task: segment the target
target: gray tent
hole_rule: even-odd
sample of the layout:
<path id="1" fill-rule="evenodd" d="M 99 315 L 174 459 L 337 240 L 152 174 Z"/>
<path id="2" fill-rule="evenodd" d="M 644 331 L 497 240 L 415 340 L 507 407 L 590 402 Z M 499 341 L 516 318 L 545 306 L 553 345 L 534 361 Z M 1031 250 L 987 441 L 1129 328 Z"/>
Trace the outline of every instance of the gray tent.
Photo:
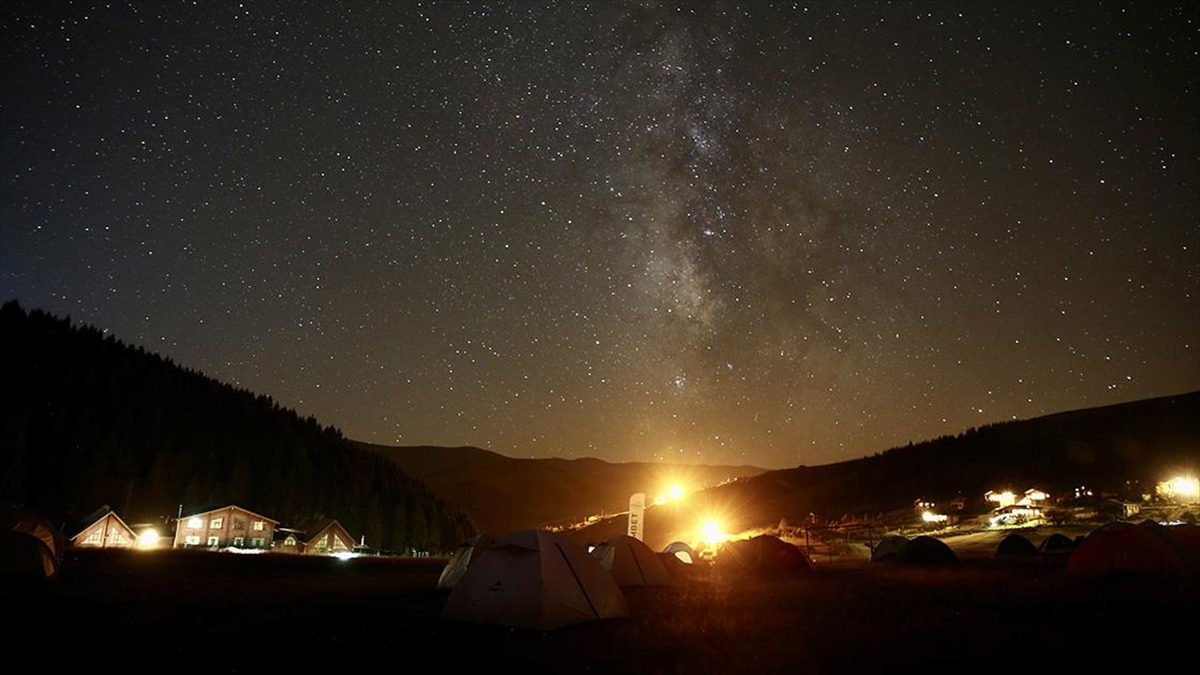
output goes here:
<path id="1" fill-rule="evenodd" d="M 625 535 L 621 535 L 610 539 L 594 549 L 591 554 L 604 569 L 608 570 L 620 587 L 641 586 L 666 586 L 673 585 L 674 581 L 660 560 L 649 547 L 635 538 Z"/>
<path id="2" fill-rule="evenodd" d="M 495 542 L 491 536 L 480 534 L 463 543 L 452 556 L 444 568 L 437 583 L 437 589 L 448 590 L 454 588 L 480 553 L 490 547 Z"/>
<path id="3" fill-rule="evenodd" d="M 585 621 L 628 616 L 628 607 L 624 596 L 610 574 L 581 547 L 560 534 L 545 531 L 527 530 L 506 537 L 481 553 L 460 580 L 447 599 L 442 612 L 442 619 L 469 622 L 497 624 L 540 630 L 549 630 Z"/>

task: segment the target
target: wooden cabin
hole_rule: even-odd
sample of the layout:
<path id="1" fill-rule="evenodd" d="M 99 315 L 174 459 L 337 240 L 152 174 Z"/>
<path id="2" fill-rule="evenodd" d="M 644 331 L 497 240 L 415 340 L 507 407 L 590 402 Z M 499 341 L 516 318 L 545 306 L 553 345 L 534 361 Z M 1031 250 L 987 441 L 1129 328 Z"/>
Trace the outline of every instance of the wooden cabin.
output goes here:
<path id="1" fill-rule="evenodd" d="M 234 505 L 178 518 L 173 547 L 178 548 L 197 548 L 218 549 L 230 547 L 248 549 L 270 550 L 274 539 L 274 532 L 279 523 L 275 520 Z"/>
<path id="2" fill-rule="evenodd" d="M 89 517 L 90 523 L 71 539 L 72 546 L 80 547 L 111 548 L 133 548 L 137 543 L 137 537 L 135 533 L 114 511 L 103 509 L 97 517 Z"/>

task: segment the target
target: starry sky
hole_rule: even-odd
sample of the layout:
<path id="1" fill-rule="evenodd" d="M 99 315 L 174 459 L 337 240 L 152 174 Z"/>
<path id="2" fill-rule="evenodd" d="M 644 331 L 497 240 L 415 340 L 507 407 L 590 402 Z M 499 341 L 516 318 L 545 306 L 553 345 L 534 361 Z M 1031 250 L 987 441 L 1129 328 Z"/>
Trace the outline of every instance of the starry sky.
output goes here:
<path id="1" fill-rule="evenodd" d="M 271 396 L 360 440 L 392 444 L 473 444 L 512 455 L 794 466 L 843 460 L 981 424 L 1200 388 L 1199 12 L 1194 4 L 700 3 L 109 3 L 5 3 L 1 9 L 0 296 L 92 324 L 215 377 Z"/>

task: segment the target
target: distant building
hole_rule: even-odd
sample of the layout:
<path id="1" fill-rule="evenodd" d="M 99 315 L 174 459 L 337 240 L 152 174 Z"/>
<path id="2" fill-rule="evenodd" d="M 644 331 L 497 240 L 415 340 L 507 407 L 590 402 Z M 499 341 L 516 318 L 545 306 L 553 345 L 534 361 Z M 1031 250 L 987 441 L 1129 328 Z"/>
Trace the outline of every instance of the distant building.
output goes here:
<path id="1" fill-rule="evenodd" d="M 1022 506 L 1041 506 L 1049 497 L 1048 493 L 1036 488 L 1032 488 L 1025 491 L 1023 498 L 1015 503 Z"/>
<path id="2" fill-rule="evenodd" d="M 1132 502 L 1116 499 L 1108 499 L 1101 505 L 1101 509 L 1104 513 L 1124 519 L 1132 518 L 1140 512 L 1141 508 L 1140 504 Z"/>
<path id="3" fill-rule="evenodd" d="M 993 509 L 1002 509 L 1012 505 L 1016 502 L 1015 496 L 1011 490 L 997 491 L 990 490 L 984 494 L 985 501 L 994 503 Z"/>
<path id="4" fill-rule="evenodd" d="M 914 501 L 914 510 L 919 513 L 935 509 L 936 505 L 934 502 L 920 498 Z"/>
<path id="5" fill-rule="evenodd" d="M 215 549 L 230 547 L 269 550 L 274 537 L 274 531 L 279 522 L 235 505 L 194 514 L 178 519 L 173 547 L 177 548 L 196 547 Z"/>
<path id="6" fill-rule="evenodd" d="M 1012 504 L 996 509 L 988 520 L 992 527 L 997 527 L 1039 523 L 1044 517 L 1043 510 L 1038 506 Z"/>
<path id="7" fill-rule="evenodd" d="M 128 526 L 116 513 L 105 507 L 88 517 L 89 523 L 77 534 L 71 538 L 72 545 L 79 547 L 112 548 L 133 548 L 137 542 L 137 537 L 133 529 Z"/>
<path id="8" fill-rule="evenodd" d="M 303 531 L 298 529 L 278 527 L 275 532 L 273 550 L 282 553 L 300 553 L 303 539 Z"/>
<path id="9" fill-rule="evenodd" d="M 277 528 L 274 540 L 274 551 L 279 552 L 306 555 L 319 555 L 349 553 L 355 549 L 356 543 L 351 534 L 335 519 L 324 519 L 306 525 L 300 528 Z"/>

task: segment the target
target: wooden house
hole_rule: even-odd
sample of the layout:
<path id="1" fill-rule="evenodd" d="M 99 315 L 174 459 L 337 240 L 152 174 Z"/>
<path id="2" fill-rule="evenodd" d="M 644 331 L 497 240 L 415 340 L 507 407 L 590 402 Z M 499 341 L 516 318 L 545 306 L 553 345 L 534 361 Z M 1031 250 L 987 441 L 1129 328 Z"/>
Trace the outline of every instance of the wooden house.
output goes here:
<path id="1" fill-rule="evenodd" d="M 313 524 L 307 529 L 304 537 L 302 553 L 306 555 L 325 555 L 352 552 L 356 544 L 354 539 L 338 521 L 331 519 L 326 519 Z"/>
<path id="2" fill-rule="evenodd" d="M 333 519 L 323 519 L 305 525 L 297 529 L 287 528 L 277 528 L 275 537 L 274 550 L 278 552 L 306 555 L 330 555 L 352 552 L 356 545 L 354 538 L 339 522 Z"/>
<path id="3" fill-rule="evenodd" d="M 178 548 L 199 548 L 218 549 L 230 547 L 248 549 L 270 550 L 278 521 L 234 505 L 178 518 L 173 547 Z"/>
<path id="4" fill-rule="evenodd" d="M 114 548 L 133 548 L 137 543 L 137 537 L 134 531 L 114 512 L 105 508 L 88 517 L 89 522 L 78 534 L 71 538 L 72 545 L 79 547 Z"/>

